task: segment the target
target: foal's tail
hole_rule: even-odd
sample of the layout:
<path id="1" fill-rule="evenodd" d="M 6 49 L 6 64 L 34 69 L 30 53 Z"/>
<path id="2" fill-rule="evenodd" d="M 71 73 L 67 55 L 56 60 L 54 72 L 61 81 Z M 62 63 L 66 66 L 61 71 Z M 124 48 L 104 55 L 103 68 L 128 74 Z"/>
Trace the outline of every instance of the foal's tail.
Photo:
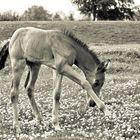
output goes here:
<path id="1" fill-rule="evenodd" d="M 5 44 L 4 42 L 4 46 L 3 44 L 1 51 L 0 49 L 0 70 L 4 68 L 5 67 L 5 63 L 7 58 L 9 54 L 8 48 L 9 50 L 9 44 L 10 40 L 8 40 Z"/>

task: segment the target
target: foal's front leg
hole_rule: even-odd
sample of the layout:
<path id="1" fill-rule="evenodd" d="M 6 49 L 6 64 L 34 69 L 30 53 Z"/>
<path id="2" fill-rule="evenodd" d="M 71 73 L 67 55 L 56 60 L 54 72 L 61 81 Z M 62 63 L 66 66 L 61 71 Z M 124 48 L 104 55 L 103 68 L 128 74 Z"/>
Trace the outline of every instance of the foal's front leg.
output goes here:
<path id="1" fill-rule="evenodd" d="M 106 116 L 110 116 L 111 115 L 110 111 L 108 111 L 107 107 L 105 105 L 99 98 L 95 93 L 92 88 L 90 84 L 86 79 L 87 78 L 83 77 L 77 72 L 73 69 L 72 68 L 72 67 L 66 64 L 65 64 L 62 69 L 62 74 L 66 76 L 83 87 L 87 92 L 89 96 L 90 96 L 92 100 L 94 100 L 99 109 L 104 112 Z"/>
<path id="2" fill-rule="evenodd" d="M 62 76 L 62 75 L 57 72 L 58 71 L 53 70 L 53 89 L 54 87 L 53 94 L 53 102 L 52 117 L 52 123 L 55 129 L 56 130 L 60 130 L 59 121 L 58 115 L 58 111 L 60 104 L 59 102 L 61 90 Z"/>

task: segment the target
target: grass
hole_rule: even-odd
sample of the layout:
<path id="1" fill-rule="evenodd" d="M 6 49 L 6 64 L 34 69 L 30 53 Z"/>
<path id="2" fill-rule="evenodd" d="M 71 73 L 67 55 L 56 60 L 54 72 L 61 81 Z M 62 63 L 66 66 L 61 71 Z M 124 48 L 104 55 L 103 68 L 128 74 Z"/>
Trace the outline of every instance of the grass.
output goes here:
<path id="1" fill-rule="evenodd" d="M 140 60 L 140 45 L 138 44 L 133 44 L 113 45 L 95 46 L 93 45 L 95 44 L 90 44 L 91 46 L 90 48 L 96 52 L 100 57 L 102 60 L 109 59 L 111 60 L 111 65 L 108 71 L 109 74 L 122 73 L 126 72 L 125 73 L 133 74 L 139 74 L 140 70 L 139 67 L 140 63 L 139 58 Z"/>
<path id="2" fill-rule="evenodd" d="M 139 95 L 140 87 L 140 78 L 139 74 L 140 70 L 139 68 L 140 64 L 139 58 L 140 58 L 140 22 L 0 22 L 0 41 L 9 38 L 16 29 L 20 27 L 31 26 L 47 29 L 56 28 L 61 28 L 65 27 L 72 31 L 83 41 L 89 44 L 90 48 L 97 53 L 101 60 L 111 59 L 111 64 L 106 75 L 106 81 L 102 89 L 100 97 L 107 105 L 110 110 L 117 116 L 110 119 L 104 117 L 103 113 L 99 111 L 97 107 L 93 108 L 86 108 L 86 95 L 84 90 L 78 85 L 66 78 L 64 78 L 62 85 L 61 103 L 60 110 L 60 123 L 63 130 L 59 132 L 54 131 L 51 125 L 52 95 L 52 74 L 51 70 L 43 66 L 41 70 L 36 84 L 35 93 L 35 97 L 44 120 L 44 126 L 40 126 L 34 122 L 31 108 L 23 86 L 27 72 L 27 68 L 21 80 L 19 104 L 20 114 L 21 133 L 20 140 L 27 140 L 31 139 L 36 140 L 106 140 L 136 140 L 140 139 L 140 93 Z M 6 139 L 11 140 L 15 138 L 12 129 L 12 108 L 10 102 L 10 98 L 11 72 L 11 68 L 8 62 L 4 70 L 0 71 L 0 100 L 1 98 L 0 107 L 0 115 L 1 119 L 0 124 L 0 139 Z"/>
<path id="3" fill-rule="evenodd" d="M 103 22 L 105 21 L 98 22 L 80 21 L 82 22 L 76 21 L 78 22 L 68 22 L 70 21 L 64 22 L 59 22 L 61 21 L 55 22 L 44 22 L 38 21 L 40 22 L 0 22 L 0 40 L 3 40 L 9 38 L 17 28 L 31 26 L 45 29 L 62 28 L 66 28 L 72 31 L 83 41 L 87 43 L 93 43 L 102 44 L 100 43 L 107 44 L 131 44 L 129 43 L 135 44 L 140 43 L 140 22 L 125 22 L 119 21 L 113 22 Z"/>

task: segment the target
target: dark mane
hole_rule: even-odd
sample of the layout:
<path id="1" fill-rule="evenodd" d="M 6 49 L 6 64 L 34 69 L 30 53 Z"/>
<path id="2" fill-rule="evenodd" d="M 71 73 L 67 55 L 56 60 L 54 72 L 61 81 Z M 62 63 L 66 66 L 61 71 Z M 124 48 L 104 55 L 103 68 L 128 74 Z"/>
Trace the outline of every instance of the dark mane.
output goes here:
<path id="1" fill-rule="evenodd" d="M 102 63 L 101 62 L 95 53 L 91 50 L 89 50 L 89 48 L 87 44 L 83 42 L 75 36 L 72 32 L 65 29 L 62 30 L 62 31 L 64 34 L 72 39 L 78 44 L 86 51 L 89 52 L 92 57 L 96 62 L 98 64 Z"/>

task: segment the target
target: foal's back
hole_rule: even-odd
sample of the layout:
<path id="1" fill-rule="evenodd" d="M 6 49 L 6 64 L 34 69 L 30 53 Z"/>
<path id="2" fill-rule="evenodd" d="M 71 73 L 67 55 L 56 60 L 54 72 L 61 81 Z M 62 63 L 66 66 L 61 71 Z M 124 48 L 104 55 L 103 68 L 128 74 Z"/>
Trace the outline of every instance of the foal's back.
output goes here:
<path id="1" fill-rule="evenodd" d="M 25 28 L 21 28 L 16 31 L 13 35 L 10 42 L 10 50 L 9 48 L 10 55 L 11 57 L 25 59 L 25 58 L 30 60 L 31 61 L 48 61 L 58 56 L 60 57 L 67 58 L 67 59 L 72 58 L 74 59 L 76 56 L 76 52 L 74 48 L 72 47 L 74 43 L 74 42 L 69 38 L 60 30 L 44 30 L 31 27 L 27 27 Z M 68 60 L 71 61 L 75 61 L 73 60 Z M 72 56 L 72 57 L 69 56 L 73 55 Z M 72 63 L 74 62 L 69 62 Z"/>

